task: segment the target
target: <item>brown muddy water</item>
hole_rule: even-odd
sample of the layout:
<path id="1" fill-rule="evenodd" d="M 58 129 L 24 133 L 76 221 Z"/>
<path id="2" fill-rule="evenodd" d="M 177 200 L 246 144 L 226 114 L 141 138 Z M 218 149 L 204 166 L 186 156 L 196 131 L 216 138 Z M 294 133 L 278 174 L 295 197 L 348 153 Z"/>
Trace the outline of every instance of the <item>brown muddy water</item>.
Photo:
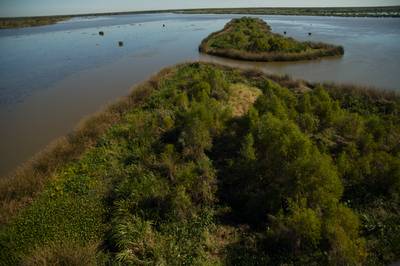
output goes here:
<path id="1" fill-rule="evenodd" d="M 120 97 L 128 94 L 134 84 L 146 79 L 163 67 L 186 61 L 199 60 L 215 62 L 245 68 L 254 68 L 267 72 L 285 74 L 312 81 L 332 81 L 340 83 L 350 83 L 392 90 L 400 90 L 400 18 L 359 18 L 280 16 L 260 16 L 270 24 L 275 32 L 287 31 L 287 35 L 302 40 L 321 41 L 345 46 L 345 53 L 343 57 L 291 63 L 252 63 L 225 59 L 198 54 L 198 43 L 210 33 L 220 29 L 228 20 L 241 15 L 187 15 L 166 13 L 162 14 L 127 15 L 90 18 L 76 18 L 69 21 L 49 26 L 0 31 L 0 175 L 7 174 L 55 139 L 70 132 L 80 120 Z M 119 41 L 125 42 L 123 47 L 118 46 Z M 98 31 L 104 31 L 104 36 L 99 36 Z M 312 36 L 308 36 L 308 32 L 312 32 Z"/>

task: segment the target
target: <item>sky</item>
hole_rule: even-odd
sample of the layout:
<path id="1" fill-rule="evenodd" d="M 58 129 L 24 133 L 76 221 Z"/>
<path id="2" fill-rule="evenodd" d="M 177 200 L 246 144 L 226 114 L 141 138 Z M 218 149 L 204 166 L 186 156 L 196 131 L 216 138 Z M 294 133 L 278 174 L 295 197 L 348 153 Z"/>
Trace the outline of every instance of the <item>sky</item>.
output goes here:
<path id="1" fill-rule="evenodd" d="M 331 6 L 373 6 L 396 5 L 400 5 L 400 0 L 333 0 L 329 1 L 313 0 L 269 0 L 265 1 L 257 0 L 157 0 L 63 0 L 0 0 L 0 17 L 27 16 L 55 15 L 112 12 L 129 11 L 150 10 L 173 9 L 195 8 L 216 7 L 301 7 L 320 6 L 324 7 Z"/>

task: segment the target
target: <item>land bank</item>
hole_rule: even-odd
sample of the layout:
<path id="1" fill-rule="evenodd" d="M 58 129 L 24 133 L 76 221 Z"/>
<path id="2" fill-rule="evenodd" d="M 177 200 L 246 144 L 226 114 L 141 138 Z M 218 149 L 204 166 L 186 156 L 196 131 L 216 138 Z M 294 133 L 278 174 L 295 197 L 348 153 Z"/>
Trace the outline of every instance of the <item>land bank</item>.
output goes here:
<path id="1" fill-rule="evenodd" d="M 0 80 L 2 91 L 0 95 L 0 120 L 3 126 L 0 132 L 0 176 L 3 176 L 37 152 L 54 139 L 69 133 L 81 118 L 91 114 L 111 101 L 128 93 L 131 84 L 136 84 L 163 67 L 190 60 L 199 60 L 218 63 L 240 68 L 256 69 L 268 73 L 277 73 L 316 82 L 332 81 L 338 83 L 355 83 L 360 85 L 392 90 L 398 90 L 400 82 L 398 72 L 399 66 L 400 20 L 396 18 L 358 18 L 294 16 L 258 16 L 270 24 L 274 32 L 282 33 L 287 30 L 287 36 L 303 41 L 321 41 L 345 46 L 346 54 L 341 58 L 326 58 L 322 60 L 271 63 L 238 61 L 198 53 L 198 44 L 209 34 L 222 28 L 226 23 L 238 15 L 203 15 L 166 13 L 100 17 L 93 19 L 79 18 L 54 25 L 31 28 L 0 30 L 0 39 L 2 54 L 0 61 Z M 124 40 L 124 47 L 118 47 L 118 40 Z M 101 30 L 106 33 L 103 37 L 97 33 Z"/>
<path id="2" fill-rule="evenodd" d="M 99 265 L 145 263 L 192 264 L 247 265 L 249 261 L 276 264 L 295 264 L 309 262 L 332 265 L 343 264 L 359 264 L 386 265 L 399 259 L 399 225 L 400 161 L 399 157 L 400 111 L 400 97 L 394 93 L 340 85 L 311 83 L 287 77 L 199 62 L 192 62 L 167 68 L 135 88 L 131 94 L 91 118 L 78 130 L 62 139 L 9 179 L 0 180 L 0 246 L 0 261 L 3 265 L 44 263 L 51 264 L 82 262 Z M 380 230 L 370 230 L 383 224 Z"/>
<path id="3" fill-rule="evenodd" d="M 121 12 L 97 13 L 77 14 L 71 14 L 52 16 L 18 17 L 6 17 L 0 18 L 0 29 L 4 29 L 50 25 L 76 17 L 84 17 L 107 16 L 120 15 L 143 14 L 171 13 L 194 14 L 238 14 L 261 15 L 287 15 L 310 16 L 328 16 L 351 17 L 400 17 L 400 6 L 376 6 L 374 7 L 318 7 L 296 8 L 277 8 L 259 7 L 255 8 L 251 7 L 235 8 L 223 8 L 189 9 L 178 9 L 156 10 L 141 11 Z"/>

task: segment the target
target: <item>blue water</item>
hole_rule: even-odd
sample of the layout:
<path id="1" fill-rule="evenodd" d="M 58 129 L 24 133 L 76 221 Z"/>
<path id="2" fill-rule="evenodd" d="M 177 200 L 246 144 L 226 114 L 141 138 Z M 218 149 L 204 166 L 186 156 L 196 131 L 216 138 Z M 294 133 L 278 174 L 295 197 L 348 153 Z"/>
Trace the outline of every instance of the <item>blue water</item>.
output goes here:
<path id="1" fill-rule="evenodd" d="M 54 25 L 32 28 L 26 28 L 14 30 L 0 30 L 0 105 L 8 104 L 22 101 L 24 97 L 39 89 L 47 87 L 51 84 L 73 73 L 96 66 L 106 64 L 132 53 L 148 48 L 161 42 L 169 42 L 171 30 L 170 27 L 168 35 L 161 25 L 167 21 L 158 21 L 158 17 L 153 15 L 139 15 L 137 16 L 118 16 L 94 19 L 75 19 Z M 116 45 L 118 41 L 124 41 L 124 47 L 120 48 Z M 98 34 L 99 30 L 105 31 L 105 37 Z M 166 20 L 170 15 L 164 15 Z"/>
<path id="2" fill-rule="evenodd" d="M 167 14 L 149 14 L 78 18 L 48 26 L 5 30 L 0 30 L 0 105 L 10 104 L 23 101 L 24 97 L 39 89 L 47 87 L 53 83 L 81 70 L 108 63 L 138 51 L 145 50 L 154 45 L 159 46 L 166 42 L 174 42 L 176 46 L 194 45 L 194 56 L 197 52 L 197 45 L 184 38 L 178 43 L 178 35 L 183 34 L 190 38 L 190 34 L 197 30 L 197 40 L 211 32 L 217 30 L 234 15 L 186 15 L 165 13 Z M 370 75 L 377 76 L 378 81 L 370 85 L 392 89 L 398 88 L 399 79 L 392 77 L 399 68 L 400 54 L 400 19 L 364 18 L 293 17 L 287 16 L 261 16 L 278 32 L 288 31 L 288 35 L 299 39 L 323 41 L 344 45 L 346 49 L 344 63 L 339 64 L 342 71 L 338 71 L 338 63 L 330 63 L 332 69 L 325 68 L 323 76 L 329 80 L 362 83 L 365 78 L 361 72 L 370 79 Z M 298 70 L 289 67 L 287 73 L 302 77 Z M 121 50 L 117 46 L 117 41 L 124 41 L 124 46 Z M 340 76 L 348 77 L 350 72 L 354 79 L 341 79 Z M 99 30 L 105 31 L 105 36 L 99 36 Z M 312 32 L 313 36 L 308 38 L 307 32 Z M 180 49 L 171 52 L 178 54 Z M 162 24 L 168 26 L 163 29 Z M 303 68 L 300 72 L 306 72 Z"/>

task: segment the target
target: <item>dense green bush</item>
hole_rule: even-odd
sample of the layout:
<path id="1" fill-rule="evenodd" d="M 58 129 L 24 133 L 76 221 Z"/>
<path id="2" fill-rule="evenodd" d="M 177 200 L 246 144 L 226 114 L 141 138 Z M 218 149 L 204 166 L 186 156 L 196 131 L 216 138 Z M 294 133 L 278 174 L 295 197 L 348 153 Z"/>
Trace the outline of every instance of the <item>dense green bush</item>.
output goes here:
<path id="1" fill-rule="evenodd" d="M 263 20 L 249 17 L 245 17 L 238 19 L 234 19 L 227 24 L 223 30 L 212 34 L 202 41 L 199 49 L 203 52 L 218 55 L 239 59 L 263 61 L 285 61 L 309 59 L 313 59 L 324 56 L 330 56 L 341 55 L 345 52 L 342 47 L 319 43 L 303 42 L 297 41 L 292 38 L 288 38 L 271 32 L 271 29 Z"/>
<path id="2" fill-rule="evenodd" d="M 400 233 L 400 122 L 396 115 L 400 107 L 398 98 L 394 97 L 375 102 L 376 97 L 366 98 L 366 93 L 328 89 L 323 86 L 314 86 L 309 90 L 301 91 L 280 85 L 264 75 L 248 73 L 201 63 L 180 65 L 154 83 L 154 92 L 139 105 L 124 112 L 122 120 L 112 126 L 79 158 L 60 168 L 41 194 L 9 223 L 0 228 L 0 264 L 75 261 L 81 259 L 93 264 L 172 265 L 282 265 L 384 265 L 399 259 Z M 244 115 L 233 116 L 231 97 L 235 88 L 244 89 L 257 87 L 262 93 Z M 62 251 L 57 243 L 68 248 Z M 76 245 L 77 253 L 69 243 Z"/>
<path id="3" fill-rule="evenodd" d="M 290 38 L 285 38 L 270 32 L 270 28 L 266 23 L 261 20 L 248 17 L 243 17 L 245 18 L 231 20 L 230 26 L 233 29 L 217 36 L 210 42 L 210 47 L 224 48 L 228 48 L 228 47 L 236 49 L 257 52 L 300 52 L 311 48 L 302 43 Z"/>

